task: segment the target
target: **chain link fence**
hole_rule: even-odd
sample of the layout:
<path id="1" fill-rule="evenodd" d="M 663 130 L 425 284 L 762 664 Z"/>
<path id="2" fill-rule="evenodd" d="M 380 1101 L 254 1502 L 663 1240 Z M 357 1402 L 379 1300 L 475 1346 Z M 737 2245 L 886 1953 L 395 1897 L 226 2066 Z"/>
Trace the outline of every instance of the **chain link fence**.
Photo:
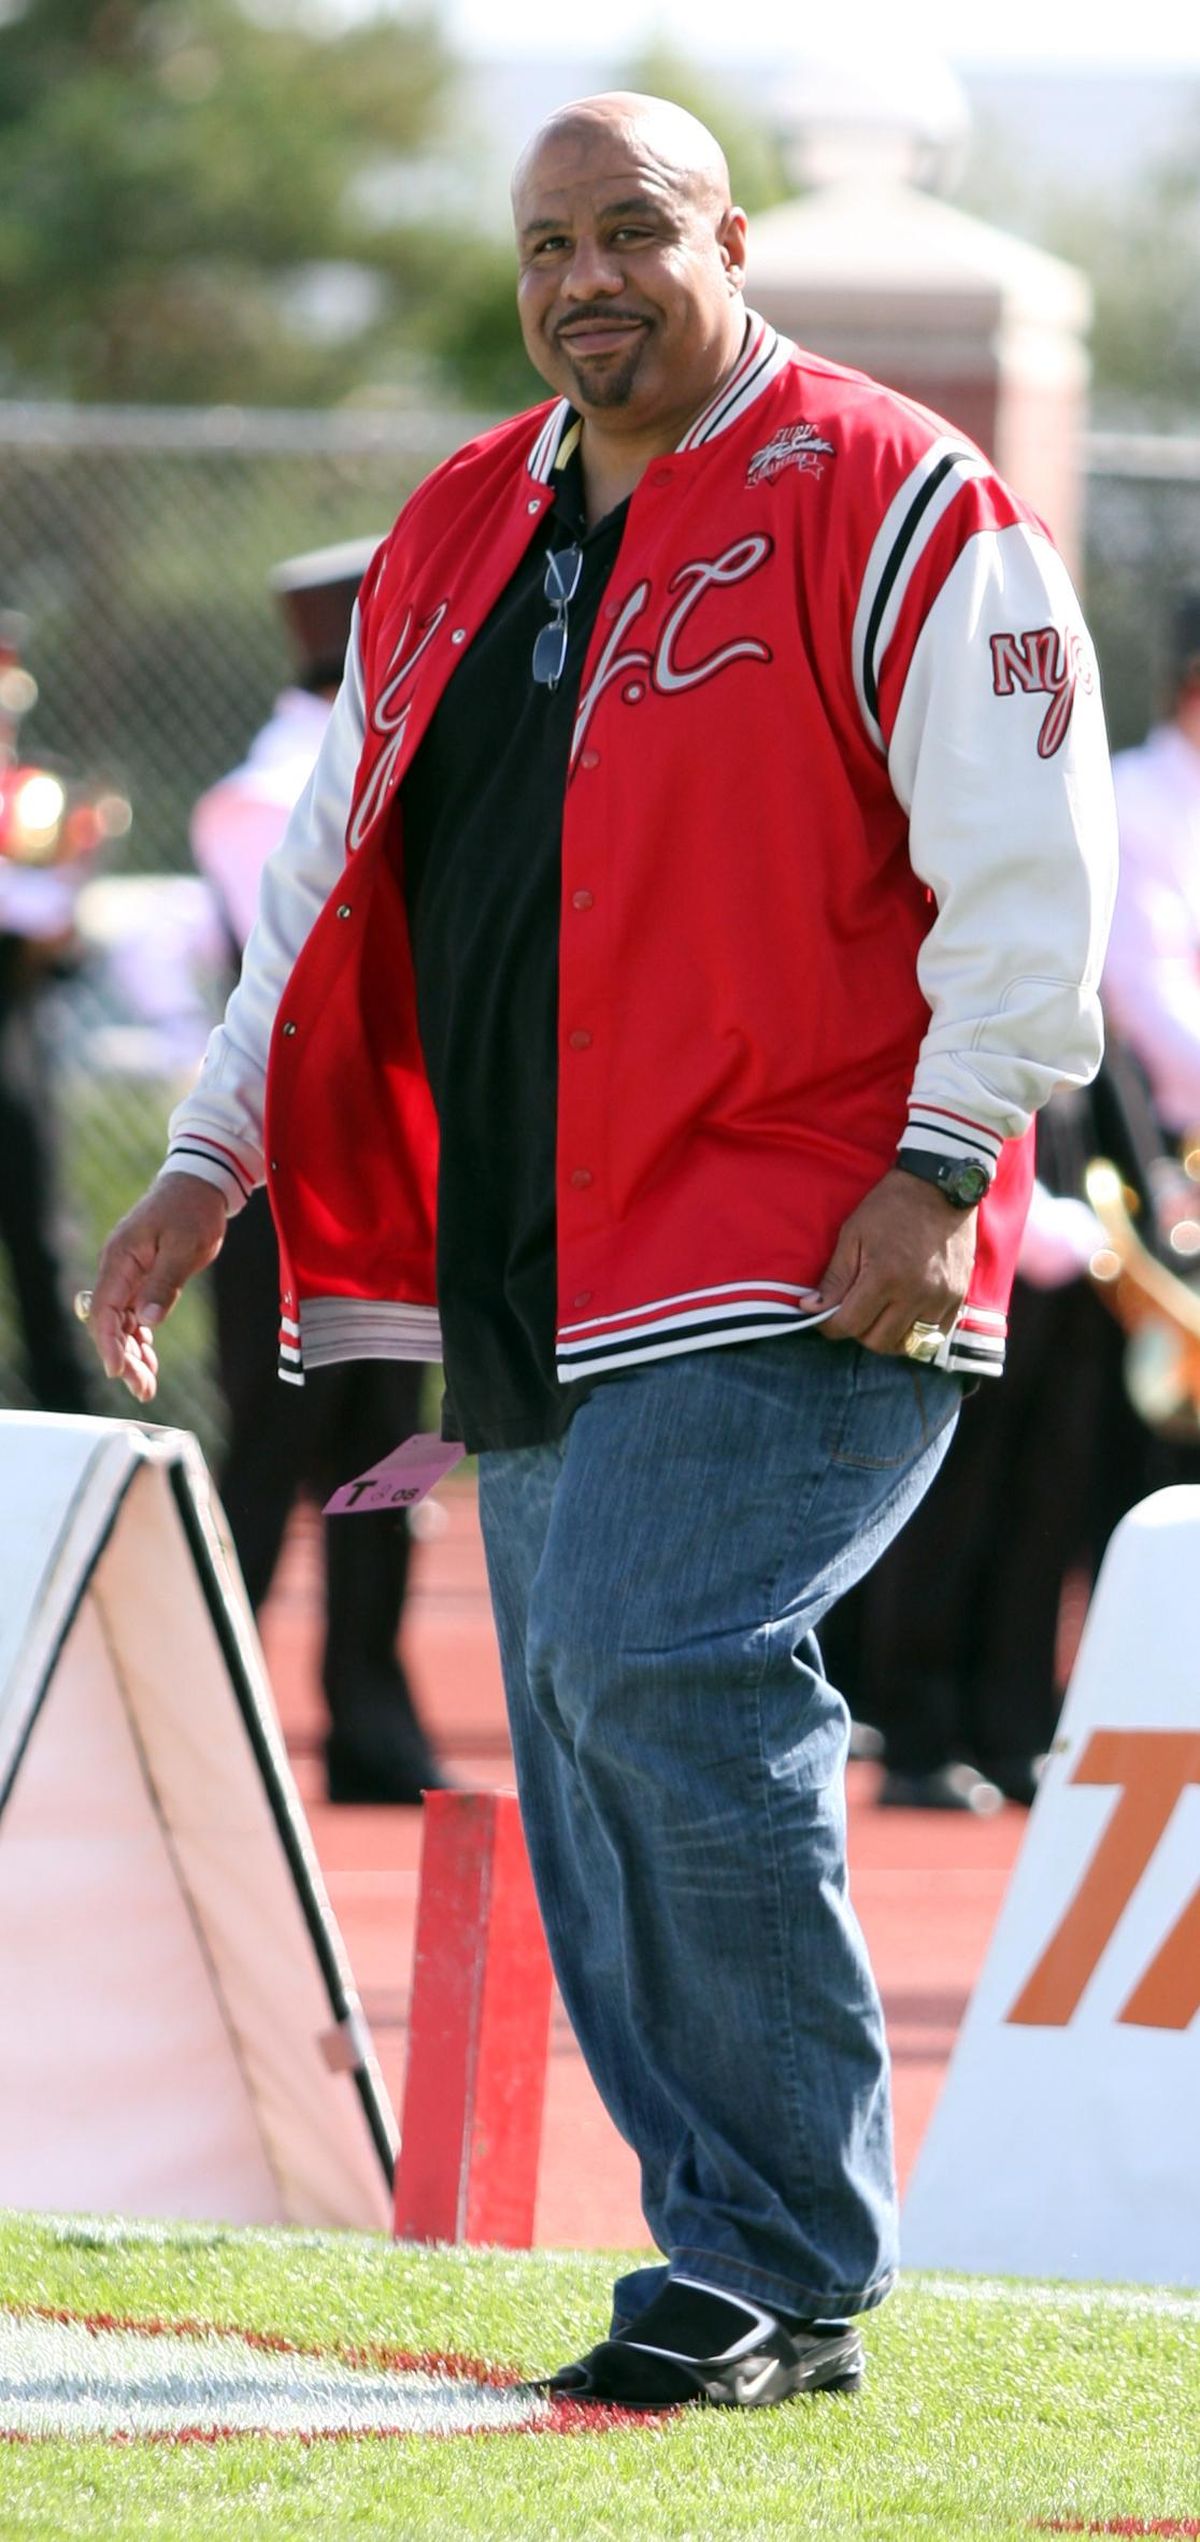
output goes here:
<path id="1" fill-rule="evenodd" d="M 0 406 L 0 607 L 23 614 L 40 697 L 23 736 L 30 757 L 52 754 L 78 775 L 112 782 L 132 803 L 132 828 L 103 864 L 125 882 L 119 909 L 138 918 L 137 956 L 146 974 L 132 995 L 113 896 L 91 886 L 91 950 L 75 975 L 48 988 L 39 1015 L 45 1076 L 57 1102 L 65 1196 L 64 1279 L 72 1287 L 87 1277 L 98 1237 L 143 1186 L 161 1158 L 165 1118 L 193 1066 L 224 987 L 205 934 L 188 852 L 188 814 L 199 792 L 240 759 L 288 674 L 282 630 L 266 585 L 270 570 L 284 555 L 386 529 L 410 488 L 476 426 L 463 415 L 309 415 L 287 412 L 78 409 Z M 1200 583 L 1200 442 L 1095 435 L 1087 448 L 1086 587 L 1116 747 L 1139 738 L 1156 709 L 1156 668 L 1168 595 L 1185 581 Z M 213 1373 L 208 1304 L 203 1294 L 185 1300 L 168 1334 L 157 1416 L 195 1429 L 211 1455 L 220 1449 L 221 1407 Z M 6 1257 L 0 1247 L 0 1407 L 30 1402 Z M 177 878 L 140 903 L 127 886 L 138 877 Z"/>
<path id="2" fill-rule="evenodd" d="M 1089 621 L 1098 644 L 1112 747 L 1119 750 L 1138 741 L 1162 709 L 1166 672 L 1165 639 L 1172 599 L 1184 587 L 1200 587 L 1200 438 L 1095 433 L 1086 444 L 1085 591 Z"/>
<path id="3" fill-rule="evenodd" d="M 224 995 L 224 948 L 190 864 L 187 822 L 197 795 L 241 759 L 290 672 L 281 621 L 267 588 L 270 569 L 288 554 L 386 530 L 411 487 L 474 427 L 461 415 L 310 415 L 287 412 L 82 409 L 0 407 L 0 605 L 28 621 L 27 661 L 40 694 L 21 736 L 23 754 L 117 788 L 131 803 L 133 825 L 80 896 L 88 950 L 78 970 L 42 990 L 37 1021 L 45 1083 L 55 1106 L 65 1208 L 61 1244 L 68 1289 L 87 1279 L 98 1238 L 143 1187 L 161 1160 L 166 1117 L 189 1077 Z M 219 1452 L 222 1412 L 212 1364 L 209 1302 L 200 1283 L 171 1320 L 155 1417 L 195 1429 L 210 1455 Z M 0 1407 L 19 1408 L 31 1402 L 7 1256 L 0 1246 Z M 113 1395 L 104 1409 L 131 1408 Z"/>

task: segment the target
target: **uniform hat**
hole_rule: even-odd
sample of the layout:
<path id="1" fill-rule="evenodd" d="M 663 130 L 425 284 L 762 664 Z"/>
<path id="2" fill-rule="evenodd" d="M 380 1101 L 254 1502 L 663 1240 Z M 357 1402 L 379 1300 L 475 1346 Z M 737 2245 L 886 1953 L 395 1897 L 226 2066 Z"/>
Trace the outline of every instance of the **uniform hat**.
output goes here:
<path id="1" fill-rule="evenodd" d="M 354 604 L 364 573 L 379 543 L 377 538 L 365 538 L 306 552 L 283 561 L 269 575 L 270 586 L 281 608 L 299 681 L 310 687 L 335 686 L 341 679 Z"/>

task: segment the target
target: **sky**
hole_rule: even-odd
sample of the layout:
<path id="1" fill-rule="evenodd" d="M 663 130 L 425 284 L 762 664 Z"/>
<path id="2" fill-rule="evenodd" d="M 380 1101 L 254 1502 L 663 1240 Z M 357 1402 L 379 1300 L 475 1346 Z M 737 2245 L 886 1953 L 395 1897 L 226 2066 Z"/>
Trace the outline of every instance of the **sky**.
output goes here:
<path id="1" fill-rule="evenodd" d="M 1055 0 L 937 0 L 834 0 L 827 10 L 799 8 L 798 0 L 752 0 L 741 11 L 726 0 L 607 0 L 592 14 L 564 14 L 548 0 L 447 0 L 443 13 L 448 32 L 471 53 L 614 51 L 661 36 L 698 58 L 735 60 L 745 53 L 851 51 L 864 59 L 917 47 L 959 64 L 1068 64 L 1077 69 L 1120 65 L 1200 68 L 1200 9 L 1181 0 Z"/>

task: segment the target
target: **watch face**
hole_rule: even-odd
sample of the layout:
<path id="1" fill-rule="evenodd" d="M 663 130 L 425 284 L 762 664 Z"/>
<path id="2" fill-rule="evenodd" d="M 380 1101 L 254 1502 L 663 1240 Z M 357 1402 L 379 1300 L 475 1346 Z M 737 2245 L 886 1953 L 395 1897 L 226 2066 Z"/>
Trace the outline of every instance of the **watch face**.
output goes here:
<path id="1" fill-rule="evenodd" d="M 989 1187 L 989 1177 L 985 1168 L 974 1161 L 966 1160 L 957 1162 L 949 1162 L 938 1172 L 938 1184 L 947 1198 L 960 1208 L 973 1208 L 983 1199 Z"/>

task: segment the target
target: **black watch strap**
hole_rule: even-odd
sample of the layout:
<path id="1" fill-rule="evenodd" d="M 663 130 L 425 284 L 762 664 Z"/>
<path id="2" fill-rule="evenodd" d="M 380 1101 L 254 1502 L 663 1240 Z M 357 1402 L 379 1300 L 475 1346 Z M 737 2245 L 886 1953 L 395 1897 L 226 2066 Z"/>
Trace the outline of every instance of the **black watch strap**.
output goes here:
<path id="1" fill-rule="evenodd" d="M 991 1176 L 987 1168 L 977 1157 L 966 1155 L 948 1155 L 922 1149 L 902 1147 L 897 1153 L 896 1164 L 902 1170 L 934 1185 L 951 1205 L 964 1211 L 977 1206 L 990 1188 Z"/>

